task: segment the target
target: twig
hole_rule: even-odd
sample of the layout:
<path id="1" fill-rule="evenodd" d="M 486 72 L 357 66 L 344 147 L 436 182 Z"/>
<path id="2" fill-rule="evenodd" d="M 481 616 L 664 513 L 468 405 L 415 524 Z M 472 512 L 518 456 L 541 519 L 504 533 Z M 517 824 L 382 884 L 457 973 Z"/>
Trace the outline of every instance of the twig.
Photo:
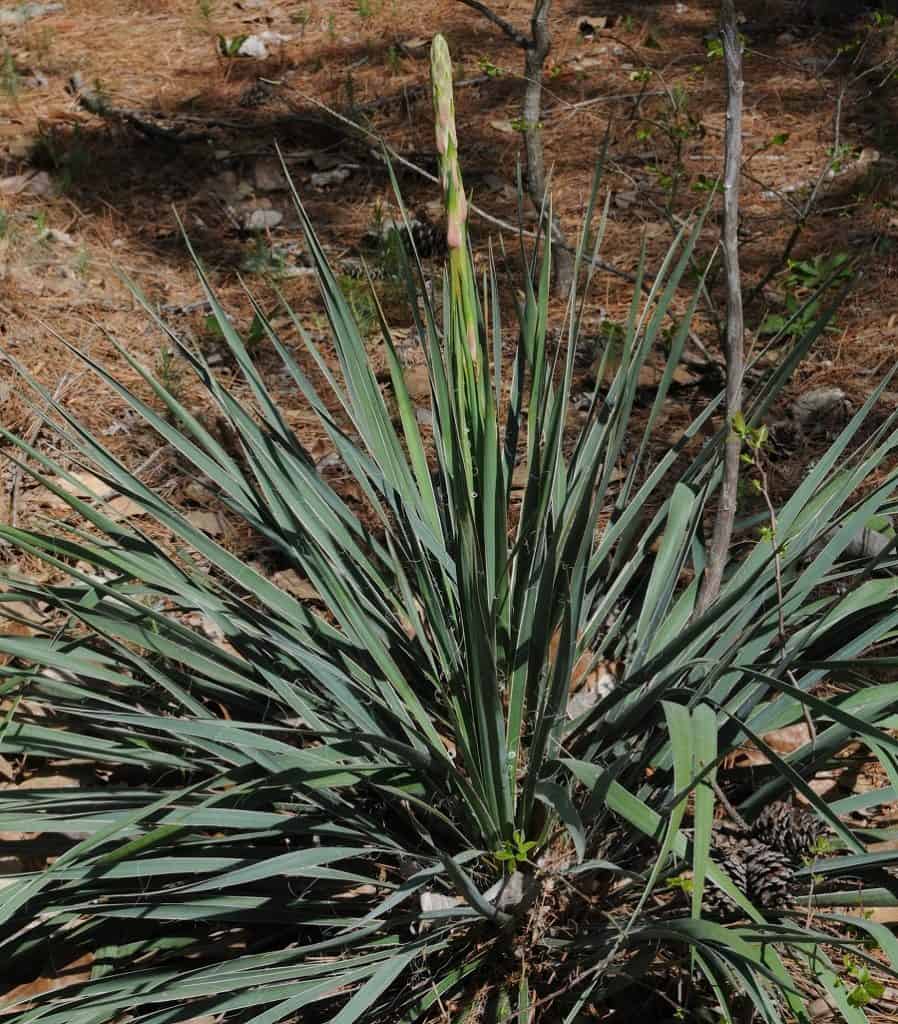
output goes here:
<path id="1" fill-rule="evenodd" d="M 529 37 L 521 33 L 511 24 L 479 0 L 458 0 L 463 4 L 476 11 L 498 27 L 525 52 L 524 78 L 525 84 L 522 108 L 522 118 L 527 171 L 526 178 L 527 193 L 536 211 L 541 214 L 545 203 L 547 188 L 542 123 L 543 68 L 551 47 L 551 38 L 548 23 L 551 0 L 535 0 L 530 21 L 531 33 Z M 554 247 L 553 252 L 554 286 L 557 294 L 567 296 L 572 283 L 574 262 L 571 247 L 567 244 L 559 218 L 548 206 L 548 229 Z"/>
<path id="2" fill-rule="evenodd" d="M 725 444 L 723 475 L 719 502 L 714 524 L 708 560 L 695 613 L 700 614 L 718 597 L 729 552 L 738 499 L 738 483 L 741 440 L 733 427 L 735 417 L 741 412 L 744 365 L 744 330 L 738 240 L 739 192 L 742 157 L 742 55 L 733 0 L 721 0 L 721 25 L 727 81 L 727 99 L 722 244 L 727 294 L 727 319 L 724 345 L 726 369 L 726 415 L 729 428 Z"/>
<path id="3" fill-rule="evenodd" d="M 109 104 L 106 98 L 97 91 L 86 86 L 80 73 L 76 73 L 70 77 L 67 88 L 82 108 L 97 116 L 126 123 L 148 137 L 178 144 L 183 144 L 208 140 L 209 136 L 207 132 L 197 132 L 183 133 L 176 130 L 165 128 L 147 121 L 131 111 L 115 107 Z"/>
<path id="4" fill-rule="evenodd" d="M 532 39 L 520 32 L 509 22 L 496 13 L 480 0 L 457 0 L 462 4 L 478 12 L 498 28 L 519 47 L 526 50 L 531 48 L 534 44 Z"/>
<path id="5" fill-rule="evenodd" d="M 742 829 L 747 831 L 749 827 L 747 823 L 725 794 L 718 782 L 715 779 L 712 783 L 712 787 L 717 798 L 733 822 Z"/>
<path id="6" fill-rule="evenodd" d="M 546 112 L 548 116 L 557 112 L 565 112 L 571 114 L 588 107 L 600 104 L 609 104 L 628 101 L 639 101 L 644 98 L 662 96 L 666 95 L 665 90 L 653 90 L 644 92 L 591 97 L 587 99 L 575 102 L 570 102 L 558 99 L 556 105 Z"/>
<path id="7" fill-rule="evenodd" d="M 381 109 L 395 103 L 408 103 L 421 97 L 429 95 L 429 86 L 423 85 L 415 85 L 404 89 L 401 95 L 384 96 L 374 100 L 358 105 L 354 108 L 357 113 L 366 113 Z M 484 84 L 492 80 L 489 76 L 484 74 L 453 82 L 453 87 L 456 91 L 461 88 Z"/>

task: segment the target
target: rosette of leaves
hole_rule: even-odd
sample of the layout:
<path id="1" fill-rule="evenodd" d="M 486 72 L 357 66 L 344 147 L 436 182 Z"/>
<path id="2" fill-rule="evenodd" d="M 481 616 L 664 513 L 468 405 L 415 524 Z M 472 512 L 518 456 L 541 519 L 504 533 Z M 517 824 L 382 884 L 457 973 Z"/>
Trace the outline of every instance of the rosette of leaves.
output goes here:
<path id="1" fill-rule="evenodd" d="M 430 371 L 430 416 L 417 417 L 386 322 L 381 320 L 397 414 L 392 417 L 351 312 L 297 195 L 296 206 L 315 264 L 339 367 L 333 368 L 294 315 L 291 335 L 279 335 L 259 303 L 254 313 L 296 387 L 296 400 L 314 412 L 367 505 L 364 518 L 319 474 L 196 262 L 201 282 L 246 391 L 217 378 L 198 351 L 179 347 L 234 441 L 226 446 L 124 348 L 121 352 L 165 413 L 82 352 L 85 363 L 317 597 L 307 605 L 191 523 L 33 380 L 36 397 L 53 408 L 59 439 L 108 489 L 90 501 L 62 485 L 72 475 L 58 460 L 5 431 L 17 461 L 69 506 L 72 516 L 31 530 L 0 527 L 2 539 L 48 568 L 50 582 L 6 579 L 9 614 L 29 603 L 28 632 L 3 635 L 1 752 L 10 763 L 48 768 L 48 786 L 0 790 L 0 823 L 11 855 L 41 853 L 37 869 L 7 875 L 0 893 L 5 977 L 34 978 L 42 960 L 92 962 L 91 978 L 3 1007 L 20 1024 L 330 1021 L 583 1020 L 631 985 L 676 988 L 691 1007 L 715 1004 L 726 1021 L 736 997 L 748 998 L 763 1021 L 804 1020 L 815 991 L 825 988 L 848 1021 L 861 1021 L 832 947 L 851 946 L 851 963 L 886 972 L 877 944 L 894 963 L 895 938 L 865 917 L 841 918 L 838 907 L 895 900 L 876 880 L 895 853 L 866 852 L 876 830 L 855 836 L 841 816 L 892 797 L 882 790 L 824 805 L 807 780 L 848 744 L 860 741 L 894 774 L 896 683 L 870 681 L 868 650 L 898 626 L 898 580 L 834 566 L 844 544 L 873 514 L 888 514 L 896 475 L 884 464 L 898 441 L 892 417 L 847 453 L 884 380 L 777 514 L 776 529 L 735 562 L 714 605 L 698 616 L 694 606 L 704 564 L 703 524 L 719 480 L 725 426 L 707 431 L 721 403 L 711 402 L 676 442 L 653 443 L 698 296 L 681 312 L 653 407 L 636 422 L 633 413 L 640 372 L 679 293 L 703 221 L 684 229 L 648 284 L 642 259 L 614 375 L 601 373 L 586 416 L 571 436 L 568 420 L 579 326 L 605 224 L 595 179 L 559 346 L 549 343 L 549 245 L 524 257 L 522 301 L 504 301 L 492 266 L 478 283 L 470 259 L 447 47 L 434 39 L 433 74 L 449 248 L 441 311 L 416 291 L 415 261 L 402 270 Z M 770 769 L 739 807 L 750 821 L 766 803 L 799 790 L 841 846 L 799 870 L 819 879 L 816 914 L 755 906 L 710 856 L 716 766 L 747 740 L 766 750 Z M 617 685 L 569 718 L 570 683 L 594 661 L 617 662 Z M 745 422 L 756 425 L 832 310 L 826 311 L 750 403 Z M 808 715 L 816 739 L 782 759 L 760 737 Z M 713 884 L 739 909 L 729 924 L 703 918 L 701 896 Z M 108 493 L 125 496 L 156 522 L 152 533 L 109 512 Z M 53 788 L 53 767 L 77 764 L 82 786 Z M 677 907 L 665 880 L 691 871 L 690 897 Z M 503 360 L 507 307 L 517 311 L 512 359 Z M 825 700 L 813 688 L 828 676 L 838 680 Z M 527 467 L 523 491 L 512 486 L 517 462 Z M 831 537 L 809 563 L 802 554 L 827 534 Z"/>

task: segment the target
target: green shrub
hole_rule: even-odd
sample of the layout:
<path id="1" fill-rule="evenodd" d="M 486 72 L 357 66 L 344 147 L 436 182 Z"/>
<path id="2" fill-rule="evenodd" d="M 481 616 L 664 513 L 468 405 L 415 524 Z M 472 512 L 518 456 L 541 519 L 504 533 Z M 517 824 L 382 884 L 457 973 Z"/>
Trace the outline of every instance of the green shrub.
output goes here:
<path id="1" fill-rule="evenodd" d="M 898 582 L 836 561 L 860 525 L 889 510 L 895 475 L 882 464 L 897 442 L 892 417 L 849 458 L 846 451 L 885 380 L 777 514 L 775 527 L 731 568 L 717 601 L 699 617 L 693 610 L 705 557 L 701 529 L 720 475 L 722 434 L 704 435 L 717 401 L 652 462 L 650 445 L 695 307 L 679 320 L 658 394 L 640 435 L 628 441 L 640 369 L 660 334 L 702 224 L 679 236 L 644 298 L 642 265 L 615 375 L 596 395 L 570 447 L 566 429 L 580 317 L 602 228 L 590 236 L 596 179 L 560 349 L 548 343 L 549 253 L 525 267 L 517 346 L 510 370 L 498 359 L 504 330 L 495 274 L 479 297 L 466 243 L 466 204 L 458 167 L 448 51 L 438 36 L 433 55 L 436 119 L 450 243 L 442 316 L 411 294 L 431 373 L 432 432 L 423 434 L 384 323 L 399 417 L 392 421 L 356 324 L 298 198 L 297 207 L 317 269 L 341 372 L 336 376 L 296 321 L 305 354 L 296 357 L 256 304 L 256 316 L 370 506 L 364 523 L 322 478 L 272 398 L 197 264 L 218 325 L 254 397 L 251 409 L 219 382 L 196 352 L 181 350 L 242 449 L 224 448 L 153 375 L 122 351 L 168 412 L 163 416 L 84 353 L 82 358 L 319 597 L 306 605 L 217 543 L 137 478 L 57 402 L 60 440 L 115 492 L 138 504 L 172 540 L 165 546 L 103 505 L 68 494 L 58 462 L 6 433 L 85 525 L 0 530 L 3 539 L 54 570 L 55 583 L 10 580 L 3 601 L 32 602 L 43 619 L 27 635 L 4 635 L 2 754 L 33 766 L 75 762 L 86 779 L 80 787 L 0 791 L 0 830 L 38 835 L 53 856 L 42 870 L 9 875 L 0 894 L 5 973 L 27 976 L 45 950 L 57 964 L 93 953 L 91 979 L 11 1006 L 16 1022 L 177 1024 L 201 1016 L 258 1024 L 280 1021 L 587 1020 L 629 986 L 670 988 L 681 1016 L 713 1007 L 728 1022 L 742 998 L 766 1021 L 809 1020 L 808 1003 L 824 989 L 849 1022 L 865 1020 L 855 989 L 874 1000 L 896 942 L 880 924 L 839 915 L 839 906 L 895 902 L 880 873 L 895 854 L 864 851 L 878 831 L 855 834 L 842 819 L 853 809 L 895 799 L 892 787 L 824 804 L 808 781 L 854 739 L 866 744 L 895 784 L 894 685 L 866 678 L 893 661 L 863 657 L 898 625 Z M 770 878 L 749 887 L 732 859 L 711 856 L 716 772 L 724 758 L 751 739 L 769 756 L 751 791 L 734 797 L 750 825 L 775 798 L 799 792 L 812 810 L 804 832 L 832 831 L 794 871 L 815 893 L 773 908 L 762 899 Z M 795 362 L 826 324 L 822 316 L 746 410 L 745 430 L 758 423 Z M 760 737 L 809 716 L 814 739 L 788 756 L 776 755 Z M 616 684 L 572 705 L 571 678 L 614 660 Z M 754 833 L 759 860 L 782 874 L 793 869 Z M 302 363 L 323 373 L 329 392 L 316 393 Z M 528 470 L 523 491 L 512 486 L 518 455 Z M 851 497 L 875 469 L 876 482 L 857 503 Z M 731 908 L 726 918 L 710 909 L 713 891 Z M 813 688 L 830 677 L 826 700 Z"/>

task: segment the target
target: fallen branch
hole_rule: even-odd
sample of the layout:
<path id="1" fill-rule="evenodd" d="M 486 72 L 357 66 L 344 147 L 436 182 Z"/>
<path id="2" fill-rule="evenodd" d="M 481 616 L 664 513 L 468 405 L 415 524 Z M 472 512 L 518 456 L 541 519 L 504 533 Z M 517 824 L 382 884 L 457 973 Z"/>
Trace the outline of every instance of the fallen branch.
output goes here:
<path id="1" fill-rule="evenodd" d="M 382 109 L 391 105 L 405 103 L 423 97 L 430 99 L 430 85 L 415 85 L 404 89 L 401 94 L 394 94 L 386 96 L 361 104 L 356 105 L 353 109 L 356 113 L 367 113 Z M 453 86 L 454 90 L 487 83 L 492 80 L 490 76 L 484 74 L 454 82 Z"/>
<path id="2" fill-rule="evenodd" d="M 459 2 L 479 13 L 497 27 L 520 48 L 527 50 L 533 46 L 533 40 L 517 30 L 513 25 L 479 0 L 459 0 Z"/>
<path id="3" fill-rule="evenodd" d="M 190 132 L 186 133 L 173 129 L 166 128 L 146 120 L 129 110 L 112 106 L 101 92 L 90 88 L 85 84 L 81 75 L 77 72 L 69 78 L 67 90 L 82 108 L 97 116 L 129 125 L 147 137 L 177 144 L 184 144 L 208 140 L 209 136 L 206 132 Z"/>

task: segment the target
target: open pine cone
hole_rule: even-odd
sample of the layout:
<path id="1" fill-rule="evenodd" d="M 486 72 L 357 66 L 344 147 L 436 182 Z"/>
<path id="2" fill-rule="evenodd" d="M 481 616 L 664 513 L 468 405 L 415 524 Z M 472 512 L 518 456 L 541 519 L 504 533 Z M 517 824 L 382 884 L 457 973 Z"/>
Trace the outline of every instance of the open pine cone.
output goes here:
<path id="1" fill-rule="evenodd" d="M 715 837 L 711 852 L 714 859 L 726 872 L 733 883 L 760 909 L 775 911 L 783 909 L 791 895 L 794 882 L 794 857 L 760 838 L 745 834 L 728 835 L 719 832 Z M 723 891 L 710 884 L 703 897 L 703 906 L 707 914 L 722 920 L 742 916 L 742 912 Z M 777 833 L 777 839 L 782 839 L 783 829 Z"/>
<path id="2" fill-rule="evenodd" d="M 828 832 L 828 828 L 809 810 L 781 801 L 777 801 L 767 806 L 752 825 L 751 836 L 792 859 L 799 861 L 813 853 L 820 838 Z"/>

